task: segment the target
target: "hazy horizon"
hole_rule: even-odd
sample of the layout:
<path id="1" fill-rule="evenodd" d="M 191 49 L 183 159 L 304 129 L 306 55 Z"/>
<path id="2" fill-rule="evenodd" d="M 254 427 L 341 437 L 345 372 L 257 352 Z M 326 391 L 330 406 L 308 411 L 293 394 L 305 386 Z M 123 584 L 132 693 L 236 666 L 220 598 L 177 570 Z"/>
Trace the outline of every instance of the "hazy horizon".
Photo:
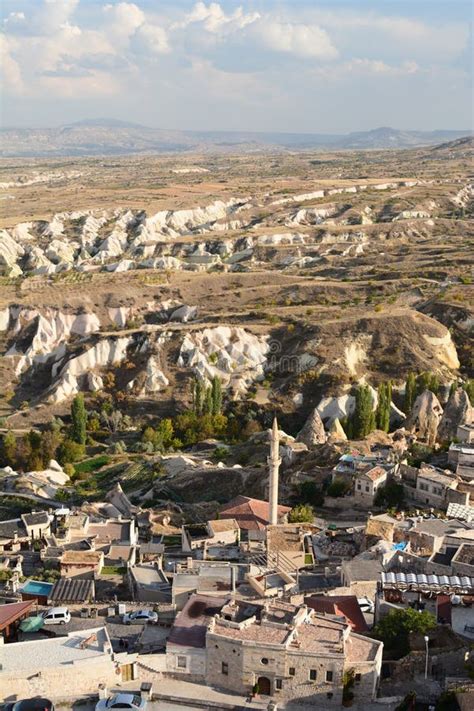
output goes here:
<path id="1" fill-rule="evenodd" d="M 388 125 L 400 130 L 468 130 L 472 125 L 471 86 L 471 5 L 463 0 L 356 1 L 252 0 L 210 2 L 177 0 L 122 2 L 102 0 L 4 0 L 1 10 L 2 100 L 2 126 L 50 128 L 93 117 L 108 117 L 165 130 L 344 134 Z"/>

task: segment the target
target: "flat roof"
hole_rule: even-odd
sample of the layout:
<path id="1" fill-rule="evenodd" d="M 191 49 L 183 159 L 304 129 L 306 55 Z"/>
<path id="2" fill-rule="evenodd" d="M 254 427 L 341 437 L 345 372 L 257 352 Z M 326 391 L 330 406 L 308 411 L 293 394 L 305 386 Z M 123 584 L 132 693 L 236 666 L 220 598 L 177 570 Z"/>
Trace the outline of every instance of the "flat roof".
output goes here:
<path id="1" fill-rule="evenodd" d="M 103 558 L 103 553 L 100 551 L 86 551 L 66 550 L 61 559 L 61 564 L 99 564 Z"/>
<path id="2" fill-rule="evenodd" d="M 109 656 L 109 653 L 104 651 L 104 645 L 110 641 L 105 627 L 98 627 L 69 633 L 65 636 L 14 643 L 0 646 L 0 662 L 4 673 L 11 674 L 17 672 L 29 672 L 36 673 L 39 669 L 60 666 L 104 656 Z M 63 680 L 67 684 L 67 676 Z"/>
<path id="3" fill-rule="evenodd" d="M 168 639 L 168 643 L 184 646 L 199 648 L 204 648 L 206 644 L 206 635 L 208 624 L 213 617 L 220 612 L 222 608 L 226 603 L 228 598 L 221 598 L 195 594 L 190 597 L 183 610 L 177 616 Z"/>

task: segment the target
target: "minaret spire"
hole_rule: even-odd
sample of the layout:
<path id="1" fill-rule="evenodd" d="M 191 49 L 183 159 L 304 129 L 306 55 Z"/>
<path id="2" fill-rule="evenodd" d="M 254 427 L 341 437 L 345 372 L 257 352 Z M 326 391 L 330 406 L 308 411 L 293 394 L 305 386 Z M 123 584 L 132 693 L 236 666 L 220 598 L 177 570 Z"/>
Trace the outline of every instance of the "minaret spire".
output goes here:
<path id="1" fill-rule="evenodd" d="M 278 522 L 278 499 L 279 477 L 279 468 L 281 461 L 279 454 L 279 432 L 277 419 L 275 416 L 270 434 L 270 453 L 267 460 L 269 469 L 269 499 L 270 525 L 276 525 Z"/>

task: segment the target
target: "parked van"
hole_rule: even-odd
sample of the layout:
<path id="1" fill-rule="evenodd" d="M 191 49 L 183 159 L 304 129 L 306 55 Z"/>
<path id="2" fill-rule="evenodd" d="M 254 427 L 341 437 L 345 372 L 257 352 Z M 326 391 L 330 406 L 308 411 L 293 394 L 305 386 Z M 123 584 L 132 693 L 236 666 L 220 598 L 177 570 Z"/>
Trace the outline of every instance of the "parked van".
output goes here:
<path id="1" fill-rule="evenodd" d="M 71 615 L 67 607 L 54 607 L 44 612 L 42 615 L 45 625 L 52 624 L 64 624 L 69 623 L 71 619 Z"/>

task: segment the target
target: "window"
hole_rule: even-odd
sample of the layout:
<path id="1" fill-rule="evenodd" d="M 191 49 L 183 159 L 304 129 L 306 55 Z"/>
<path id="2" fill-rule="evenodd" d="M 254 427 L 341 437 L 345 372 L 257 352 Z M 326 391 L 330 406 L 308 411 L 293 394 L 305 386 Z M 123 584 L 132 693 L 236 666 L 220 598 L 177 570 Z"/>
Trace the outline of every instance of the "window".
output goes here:
<path id="1" fill-rule="evenodd" d="M 221 673 L 224 675 L 228 675 L 228 663 L 224 662 L 222 662 L 221 669 Z"/>
<path id="2" fill-rule="evenodd" d="M 357 489 L 360 490 L 361 490 L 361 482 L 357 482 Z"/>
<path id="3" fill-rule="evenodd" d="M 295 675 L 295 667 L 290 667 L 289 670 L 289 676 L 290 676 L 294 677 Z"/>
<path id="4" fill-rule="evenodd" d="M 356 673 L 354 678 L 356 683 L 360 683 L 361 679 L 361 675 L 360 673 Z"/>
<path id="5" fill-rule="evenodd" d="M 282 679 L 276 679 L 275 682 L 275 689 L 277 690 L 281 690 L 283 687 L 283 683 Z"/>
<path id="6" fill-rule="evenodd" d="M 327 671 L 326 674 L 326 681 L 328 682 L 332 682 L 333 680 L 333 672 L 331 671 Z"/>
<path id="7" fill-rule="evenodd" d="M 263 665 L 268 665 L 269 661 L 268 658 L 263 658 L 262 657 L 261 662 Z"/>
<path id="8" fill-rule="evenodd" d="M 186 656 L 178 656 L 177 659 L 177 667 L 180 669 L 186 669 L 187 667 L 187 660 Z"/>
<path id="9" fill-rule="evenodd" d="M 365 486 L 365 490 L 367 493 L 370 492 L 370 488 L 368 484 Z"/>
<path id="10" fill-rule="evenodd" d="M 316 681 L 317 677 L 317 670 L 313 669 L 311 669 L 309 673 L 309 679 L 312 681 Z"/>
<path id="11" fill-rule="evenodd" d="M 328 699 L 332 699 L 333 697 L 333 692 L 327 692 L 326 696 L 327 696 Z"/>

